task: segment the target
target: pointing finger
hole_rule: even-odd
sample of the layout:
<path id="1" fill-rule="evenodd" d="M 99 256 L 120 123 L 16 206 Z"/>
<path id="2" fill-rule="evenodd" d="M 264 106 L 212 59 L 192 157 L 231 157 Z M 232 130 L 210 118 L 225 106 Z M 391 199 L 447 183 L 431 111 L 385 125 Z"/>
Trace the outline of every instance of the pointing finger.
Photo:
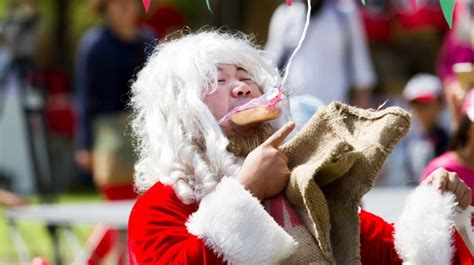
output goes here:
<path id="1" fill-rule="evenodd" d="M 292 121 L 290 121 L 277 131 L 264 142 L 264 144 L 269 145 L 275 148 L 279 148 L 279 146 L 283 143 L 286 138 L 295 127 L 295 123 Z"/>

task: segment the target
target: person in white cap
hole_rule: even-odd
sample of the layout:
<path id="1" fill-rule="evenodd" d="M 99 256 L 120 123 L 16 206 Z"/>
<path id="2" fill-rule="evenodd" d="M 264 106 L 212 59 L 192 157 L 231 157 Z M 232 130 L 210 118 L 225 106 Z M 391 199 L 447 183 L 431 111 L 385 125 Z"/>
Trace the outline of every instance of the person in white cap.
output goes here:
<path id="1" fill-rule="evenodd" d="M 443 109 L 442 86 L 441 82 L 437 76 L 424 73 L 420 73 L 412 77 L 407 84 L 403 92 L 403 97 L 408 103 L 414 119 L 414 124 L 412 132 L 407 138 L 405 142 L 407 168 L 411 179 L 418 181 L 426 165 L 434 158 L 444 153 L 446 150 L 449 137 L 447 132 L 440 124 L 440 114 Z"/>

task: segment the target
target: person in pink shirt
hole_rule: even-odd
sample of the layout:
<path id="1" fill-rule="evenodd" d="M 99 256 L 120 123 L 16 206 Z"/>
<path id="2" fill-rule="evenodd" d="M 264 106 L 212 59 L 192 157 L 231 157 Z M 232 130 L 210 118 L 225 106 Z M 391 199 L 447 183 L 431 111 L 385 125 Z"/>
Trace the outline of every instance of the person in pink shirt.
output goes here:
<path id="1" fill-rule="evenodd" d="M 453 66 L 457 63 L 474 63 L 474 1 L 457 1 L 454 13 L 453 29 L 446 34 L 444 41 L 437 59 L 436 71 L 444 86 L 444 93 L 447 105 L 452 115 L 452 122 L 453 128 L 456 128 L 462 114 L 460 112 L 463 100 L 466 94 L 466 90 L 460 83 L 453 70 Z"/>
<path id="2" fill-rule="evenodd" d="M 461 119 L 448 147 L 448 151 L 432 160 L 425 169 L 422 175 L 420 182 L 422 182 L 432 172 L 438 168 L 442 167 L 451 172 L 456 172 L 459 176 L 469 187 L 474 188 L 474 90 L 470 90 L 467 95 L 464 101 L 461 112 L 462 114 Z"/>

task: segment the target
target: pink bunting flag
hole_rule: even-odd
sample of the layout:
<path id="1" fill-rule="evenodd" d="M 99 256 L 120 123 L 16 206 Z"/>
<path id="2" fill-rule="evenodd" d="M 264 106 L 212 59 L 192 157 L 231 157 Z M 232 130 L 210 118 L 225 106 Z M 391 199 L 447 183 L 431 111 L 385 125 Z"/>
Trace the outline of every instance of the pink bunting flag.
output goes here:
<path id="1" fill-rule="evenodd" d="M 286 0 L 286 2 L 287 6 L 291 6 L 292 4 L 292 0 Z"/>
<path id="2" fill-rule="evenodd" d="M 409 0 L 409 1 L 412 11 L 416 11 L 416 0 Z"/>
<path id="3" fill-rule="evenodd" d="M 142 2 L 145 8 L 145 12 L 148 13 L 150 7 L 151 1 L 152 0 L 142 0 Z"/>

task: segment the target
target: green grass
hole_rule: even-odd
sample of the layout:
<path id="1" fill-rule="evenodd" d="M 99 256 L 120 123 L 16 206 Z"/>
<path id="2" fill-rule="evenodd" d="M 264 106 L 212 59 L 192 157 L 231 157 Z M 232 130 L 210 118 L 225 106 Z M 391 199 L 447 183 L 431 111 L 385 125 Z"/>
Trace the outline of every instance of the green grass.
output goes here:
<path id="1" fill-rule="evenodd" d="M 18 228 L 28 248 L 31 257 L 46 257 L 52 265 L 53 258 L 52 243 L 46 228 L 43 223 L 32 221 L 22 221 L 18 223 Z M 4 208 L 0 206 L 0 264 L 19 264 L 17 254 L 10 236 L 7 223 L 4 217 Z M 101 199 L 97 193 L 78 193 L 76 194 L 68 194 L 60 195 L 58 199 L 59 203 L 69 203 L 76 202 L 97 201 Z M 74 231 L 83 245 L 93 227 L 89 225 L 77 225 L 73 227 L 73 231 Z M 66 257 L 72 257 L 74 253 L 68 253 L 67 247 L 63 247 L 65 242 L 63 236 L 60 234 L 61 250 Z M 30 204 L 37 204 L 39 200 L 36 198 L 32 198 L 28 200 Z"/>

